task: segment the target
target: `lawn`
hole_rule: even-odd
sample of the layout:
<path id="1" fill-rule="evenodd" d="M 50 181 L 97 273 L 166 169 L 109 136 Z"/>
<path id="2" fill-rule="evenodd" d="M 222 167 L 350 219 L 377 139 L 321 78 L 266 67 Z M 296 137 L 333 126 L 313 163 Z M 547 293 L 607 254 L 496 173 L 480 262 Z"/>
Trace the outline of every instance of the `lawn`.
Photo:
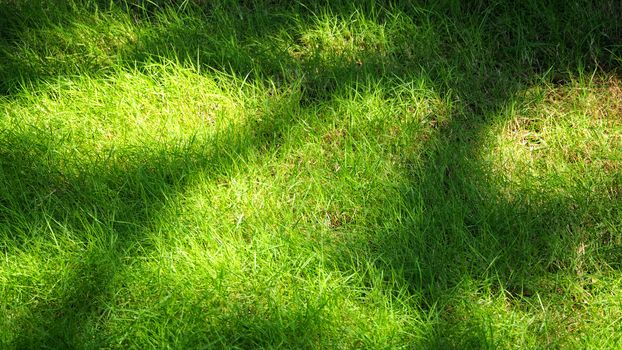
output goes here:
<path id="1" fill-rule="evenodd" d="M 5 349 L 222 349 L 607 349 L 622 348 L 622 1 L 443 1 L 117 0 L 0 0 L 0 348 Z"/>

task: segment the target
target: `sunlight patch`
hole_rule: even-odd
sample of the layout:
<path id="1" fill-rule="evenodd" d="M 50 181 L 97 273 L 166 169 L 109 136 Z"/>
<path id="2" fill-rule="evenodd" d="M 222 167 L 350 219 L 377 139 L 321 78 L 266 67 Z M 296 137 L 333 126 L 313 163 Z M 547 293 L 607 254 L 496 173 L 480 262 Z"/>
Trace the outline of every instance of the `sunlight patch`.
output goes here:
<path id="1" fill-rule="evenodd" d="M 8 131 L 6 138 L 33 139 L 61 158 L 68 159 L 80 158 L 84 161 L 109 158 L 112 152 L 121 149 L 158 149 L 188 143 L 193 140 L 211 137 L 220 131 L 234 130 L 236 125 L 241 125 L 246 118 L 255 118 L 254 109 L 261 105 L 261 101 L 271 98 L 268 93 L 257 87 L 245 87 L 225 77 L 205 77 L 182 67 L 151 67 L 146 73 L 135 71 L 121 71 L 106 79 L 85 77 L 73 80 L 62 80 L 35 91 L 22 93 L 18 99 L 2 101 L 6 117 L 0 121 L 0 127 Z"/>
<path id="2" fill-rule="evenodd" d="M 622 82 L 615 78 L 600 78 L 588 83 L 574 82 L 560 86 L 535 86 L 526 91 L 506 109 L 491 132 L 494 138 L 493 147 L 489 148 L 485 157 L 490 160 L 496 173 L 502 176 L 507 182 L 506 186 L 538 191 L 543 190 L 564 193 L 569 196 L 573 190 L 593 191 L 596 186 L 615 186 L 615 178 L 619 177 L 622 160 Z"/>

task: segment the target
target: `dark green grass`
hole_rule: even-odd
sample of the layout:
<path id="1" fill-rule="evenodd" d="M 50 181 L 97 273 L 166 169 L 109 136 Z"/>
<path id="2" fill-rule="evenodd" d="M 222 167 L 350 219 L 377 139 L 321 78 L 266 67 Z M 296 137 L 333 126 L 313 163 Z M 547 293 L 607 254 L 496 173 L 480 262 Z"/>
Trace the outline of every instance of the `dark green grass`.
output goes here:
<path id="1" fill-rule="evenodd" d="M 622 232 L 622 82 L 619 77 L 622 52 L 622 6 L 615 1 L 531 2 L 368 2 L 208 1 L 144 2 L 0 0 L 0 270 L 0 345 L 8 348 L 620 348 Z"/>

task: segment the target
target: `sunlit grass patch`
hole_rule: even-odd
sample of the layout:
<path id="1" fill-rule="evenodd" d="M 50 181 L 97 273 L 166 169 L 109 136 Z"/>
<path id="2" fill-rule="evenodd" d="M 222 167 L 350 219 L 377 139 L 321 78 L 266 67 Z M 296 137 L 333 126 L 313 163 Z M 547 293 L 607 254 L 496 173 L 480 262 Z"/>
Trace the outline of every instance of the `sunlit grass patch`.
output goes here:
<path id="1" fill-rule="evenodd" d="M 592 81 L 582 82 L 575 81 L 562 86 L 537 86 L 526 92 L 524 101 L 514 104 L 504 112 L 511 116 L 492 132 L 496 135 L 496 147 L 492 149 L 498 171 L 509 180 L 508 186 L 525 189 L 529 186 L 563 195 L 564 191 L 595 192 L 598 185 L 605 185 L 599 190 L 607 192 L 615 186 L 619 174 L 617 170 L 622 159 L 622 118 L 619 95 L 615 93 L 620 89 L 620 82 L 615 78 L 597 78 Z"/>
<path id="2" fill-rule="evenodd" d="M 546 270 L 549 277 L 524 280 L 520 288 L 506 284 L 504 288 L 508 294 L 520 302 L 505 303 L 512 313 L 521 312 L 529 317 L 531 326 L 525 331 L 537 337 L 545 335 L 552 346 L 573 347 L 619 341 L 618 337 L 608 337 L 615 323 L 598 321 L 595 312 L 603 315 L 619 314 L 620 308 L 614 286 L 620 283 L 617 276 L 619 227 L 621 218 L 619 189 L 621 177 L 618 168 L 622 161 L 620 101 L 616 93 L 619 89 L 619 79 L 608 76 L 582 76 L 565 84 L 545 84 L 535 85 L 521 94 L 519 100 L 510 102 L 499 114 L 499 118 L 486 133 L 485 140 L 490 141 L 480 149 L 485 164 L 490 168 L 487 177 L 494 186 L 493 198 L 502 198 L 515 209 L 514 214 L 523 223 L 512 228 L 516 243 L 526 238 L 534 250 L 527 255 L 536 263 L 532 268 Z M 594 333 L 602 334 L 600 341 L 593 337 Z"/>
<path id="3" fill-rule="evenodd" d="M 238 119 L 238 124 L 244 115 L 242 103 L 234 103 L 235 96 L 223 90 L 226 80 L 219 84 L 214 80 L 183 69 L 174 70 L 155 66 L 150 72 L 122 71 L 107 79 L 83 77 L 54 84 L 32 95 L 24 96 L 5 105 L 6 118 L 2 122 L 8 126 L 35 127 L 55 137 L 65 134 L 71 137 L 63 142 L 93 142 L 79 147 L 86 149 L 109 149 L 113 147 L 148 145 L 152 142 L 166 143 L 176 139 L 183 139 L 198 133 L 213 132 L 217 126 L 223 128 Z M 238 107 L 237 116 L 231 111 Z"/>

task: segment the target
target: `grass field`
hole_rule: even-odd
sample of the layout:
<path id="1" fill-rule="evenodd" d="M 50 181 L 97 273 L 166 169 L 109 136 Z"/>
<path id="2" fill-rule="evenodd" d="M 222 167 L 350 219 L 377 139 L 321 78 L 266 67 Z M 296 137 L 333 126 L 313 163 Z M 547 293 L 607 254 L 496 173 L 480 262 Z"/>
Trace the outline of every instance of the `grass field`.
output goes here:
<path id="1" fill-rule="evenodd" d="M 268 0 L 172 1 L 0 0 L 0 349 L 76 348 L 187 349 L 203 348 L 374 349 L 614 349 L 622 347 L 622 1 L 290 1 Z"/>

